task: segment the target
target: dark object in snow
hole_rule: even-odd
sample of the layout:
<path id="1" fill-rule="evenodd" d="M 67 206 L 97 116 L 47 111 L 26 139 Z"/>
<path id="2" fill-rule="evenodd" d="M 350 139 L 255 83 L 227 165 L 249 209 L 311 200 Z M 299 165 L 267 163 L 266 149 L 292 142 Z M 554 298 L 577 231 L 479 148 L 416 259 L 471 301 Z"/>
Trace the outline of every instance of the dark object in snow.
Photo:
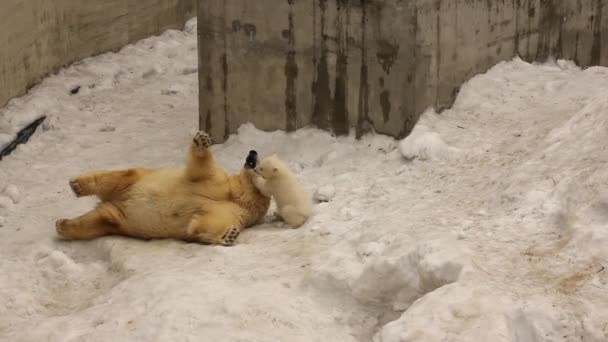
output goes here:
<path id="1" fill-rule="evenodd" d="M 70 90 L 70 93 L 73 95 L 78 94 L 79 90 L 80 90 L 81 86 L 80 87 L 79 85 L 75 87 Z"/>
<path id="2" fill-rule="evenodd" d="M 245 169 L 253 169 L 256 167 L 258 159 L 258 155 L 256 151 L 255 150 L 251 150 L 248 155 L 244 166 Z"/>
<path id="3" fill-rule="evenodd" d="M 18 132 L 17 137 L 0 151 L 0 161 L 4 157 L 9 155 L 19 144 L 25 144 L 33 134 L 36 130 L 39 125 L 45 120 L 46 116 L 42 116 L 34 121 Z"/>
<path id="4" fill-rule="evenodd" d="M 101 128 L 98 130 L 101 132 L 114 132 L 116 130 L 115 127 L 111 126 L 105 126 Z"/>

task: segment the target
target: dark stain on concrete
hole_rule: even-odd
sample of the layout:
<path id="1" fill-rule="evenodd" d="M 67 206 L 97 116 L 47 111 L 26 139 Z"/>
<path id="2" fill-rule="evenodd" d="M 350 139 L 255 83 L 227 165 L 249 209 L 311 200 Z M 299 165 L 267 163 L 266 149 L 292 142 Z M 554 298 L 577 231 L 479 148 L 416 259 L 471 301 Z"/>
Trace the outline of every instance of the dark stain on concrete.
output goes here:
<path id="1" fill-rule="evenodd" d="M 28 72 L 31 68 L 30 56 L 28 55 L 24 55 L 22 60 L 22 64 L 24 69 L 24 71 Z"/>
<path id="2" fill-rule="evenodd" d="M 385 40 L 381 39 L 382 40 L 378 40 L 377 53 L 376 55 L 379 63 L 386 74 L 390 74 L 390 69 L 394 64 L 398 54 L 399 50 L 399 45 L 391 43 Z"/>
<path id="3" fill-rule="evenodd" d="M 232 28 L 233 32 L 238 32 L 241 28 L 242 26 L 240 21 L 238 20 L 233 20 L 232 23 Z"/>
<path id="4" fill-rule="evenodd" d="M 220 61 L 222 68 L 222 84 L 223 100 L 224 122 L 224 140 L 226 140 L 230 133 L 229 128 L 228 105 L 228 66 L 226 49 L 226 45 L 224 42 L 224 53 L 220 56 Z"/>
<path id="5" fill-rule="evenodd" d="M 579 64 L 579 58 L 578 54 L 579 50 L 579 38 L 580 30 L 576 30 L 575 37 L 574 56 L 574 60 L 576 64 Z M 581 18 L 580 17 L 582 13 L 582 5 L 581 0 L 577 0 L 577 18 Z"/>
<path id="6" fill-rule="evenodd" d="M 212 79 L 210 75 L 207 75 L 205 79 L 206 80 L 205 85 L 206 83 L 206 89 L 208 93 L 213 93 L 213 88 Z"/>
<path id="7" fill-rule="evenodd" d="M 298 66 L 295 59 L 296 54 L 295 47 L 294 17 L 293 4 L 294 0 L 288 0 L 289 5 L 288 20 L 288 51 L 285 66 L 286 88 L 285 108 L 286 112 L 286 131 L 292 131 L 296 130 L 297 126 L 296 91 L 298 72 Z"/>
<path id="8" fill-rule="evenodd" d="M 244 32 L 249 38 L 251 40 L 255 39 L 256 33 L 257 33 L 257 29 L 255 25 L 250 23 L 244 23 L 242 27 Z"/>
<path id="9" fill-rule="evenodd" d="M 549 56 L 553 55 L 557 57 L 561 57 L 561 37 L 563 18 L 558 4 L 557 4 L 552 0 L 540 0 L 540 4 L 542 9 L 540 17 L 538 30 L 539 34 L 538 47 L 536 60 L 546 61 Z"/>
<path id="10" fill-rule="evenodd" d="M 518 55 L 520 54 L 519 47 L 520 23 L 519 16 L 521 4 L 521 0 L 514 0 L 514 12 L 515 21 L 514 42 L 514 47 L 513 51 L 514 55 Z"/>
<path id="11" fill-rule="evenodd" d="M 361 55 L 360 78 L 358 106 L 358 116 L 356 128 L 356 138 L 361 138 L 366 133 L 370 131 L 372 122 L 369 117 L 369 90 L 367 50 L 367 9 L 366 4 L 367 0 L 360 0 L 361 12 L 361 42 L 360 51 Z"/>
<path id="12" fill-rule="evenodd" d="M 526 56 L 525 60 L 530 61 L 531 61 L 533 57 L 532 58 L 531 47 L 530 49 L 532 39 L 531 38 L 531 34 L 532 30 L 533 20 L 529 17 L 526 33 L 528 37 L 526 45 Z M 527 0 L 528 4 L 528 11 L 534 13 L 535 18 L 536 17 L 536 13 L 537 11 L 535 5 L 535 3 L 531 0 Z"/>
<path id="13" fill-rule="evenodd" d="M 415 82 L 416 74 L 421 66 L 424 62 L 417 44 L 416 43 L 416 37 L 418 37 L 419 21 L 419 13 L 415 3 L 410 3 L 406 12 L 411 13 L 407 30 L 410 36 L 406 45 L 402 47 L 404 55 L 399 57 L 405 61 L 405 66 L 406 84 L 401 83 L 405 93 L 399 87 L 388 89 L 393 92 L 396 91 L 399 93 L 410 94 L 391 101 L 389 92 L 387 101 L 390 106 L 388 110 L 389 114 L 389 122 L 397 119 L 397 125 L 401 125 L 401 129 L 396 137 L 400 138 L 409 135 L 420 115 L 417 111 L 417 103 L 420 92 L 417 88 L 418 84 Z M 432 70 L 426 69 L 430 72 Z"/>
<path id="14" fill-rule="evenodd" d="M 207 109 L 206 117 L 204 123 L 205 121 L 205 125 L 204 129 L 205 131 L 209 131 L 210 130 L 212 126 L 211 119 L 212 117 L 210 109 Z"/>
<path id="15" fill-rule="evenodd" d="M 390 98 L 390 91 L 386 89 L 384 89 L 380 94 L 380 103 L 382 111 L 384 123 L 388 122 L 390 118 L 391 105 Z"/>
<path id="16" fill-rule="evenodd" d="M 331 107 L 331 92 L 329 84 L 329 76 L 327 60 L 328 50 L 325 31 L 326 19 L 327 0 L 319 0 L 320 18 L 321 55 L 319 60 L 316 63 L 316 72 L 315 79 L 312 86 L 314 101 L 312 119 L 312 123 L 318 127 L 327 130 L 329 127 L 329 118 Z"/>
<path id="17" fill-rule="evenodd" d="M 516 16 L 515 28 L 516 32 L 515 49 L 515 55 L 519 55 L 524 60 L 530 62 L 536 57 L 531 55 L 530 44 L 531 40 L 532 26 L 537 12 L 533 1 L 529 0 L 517 0 L 517 5 L 514 9 L 517 11 Z M 521 38 L 525 39 L 525 43 L 520 41 Z"/>
<path id="18" fill-rule="evenodd" d="M 358 117 L 356 129 L 356 137 L 359 138 L 365 134 L 369 132 L 372 125 L 372 121 L 369 117 L 369 99 L 368 68 L 367 63 L 362 63 L 360 69 L 360 85 L 359 90 L 358 113 Z"/>
<path id="19" fill-rule="evenodd" d="M 313 22 L 312 33 L 312 64 L 313 78 L 310 90 L 311 92 L 311 117 L 310 121 L 314 123 L 314 112 L 316 104 L 315 86 L 317 79 L 317 73 L 316 73 L 318 65 L 317 50 L 317 11 L 316 0 L 312 0 L 312 18 Z"/>
<path id="20" fill-rule="evenodd" d="M 517 39 L 515 39 L 514 56 L 519 55 L 524 60 L 530 62 L 534 59 L 535 56 L 531 56 L 530 44 L 531 40 L 532 28 L 537 12 L 533 1 L 529 0 L 517 0 L 514 9 L 516 11 L 515 16 L 515 34 Z M 521 42 L 523 38 L 525 41 Z"/>
<path id="21" fill-rule="evenodd" d="M 347 100 L 348 69 L 348 46 L 347 39 L 349 11 L 348 0 L 337 0 L 336 35 L 337 33 L 337 53 L 336 68 L 335 91 L 333 101 L 333 108 L 331 118 L 331 122 L 334 133 L 338 135 L 347 135 L 349 131 Z"/>
<path id="22" fill-rule="evenodd" d="M 223 52 L 220 57 L 220 63 L 222 70 L 222 80 L 221 87 L 223 95 L 223 106 L 224 124 L 223 141 L 227 140 L 229 136 L 230 132 L 230 121 L 228 113 L 228 79 L 229 75 L 228 64 L 228 40 L 226 36 L 228 31 L 224 29 L 222 31 L 223 34 L 222 45 Z M 226 24 L 227 6 L 228 6 L 226 0 L 223 3 L 222 15 L 225 26 L 225 22 Z"/>
<path id="23" fill-rule="evenodd" d="M 591 52 L 591 59 L 590 61 L 591 65 L 599 65 L 600 63 L 601 51 L 602 47 L 601 43 L 602 23 L 602 11 L 603 9 L 602 0 L 595 0 L 596 4 L 595 9 L 595 14 L 593 18 L 592 29 L 593 27 L 593 40 Z"/>
<path id="24" fill-rule="evenodd" d="M 559 24 L 555 34 L 557 36 L 555 44 L 555 46 L 552 50 L 554 55 L 558 58 L 562 56 L 563 46 L 562 35 L 564 18 L 560 11 L 559 13 L 559 8 L 557 4 L 553 4 L 553 6 L 555 6 Z"/>
<path id="25" fill-rule="evenodd" d="M 441 71 L 442 55 L 441 44 L 442 26 L 441 7 L 442 1 L 438 0 L 436 3 L 436 11 L 437 15 L 436 22 L 435 52 L 436 57 L 435 70 L 435 74 L 434 76 L 436 84 L 435 89 L 436 92 L 434 101 L 433 102 L 435 107 L 439 108 L 438 104 L 440 103 L 438 92 L 438 85 L 441 84 Z"/>

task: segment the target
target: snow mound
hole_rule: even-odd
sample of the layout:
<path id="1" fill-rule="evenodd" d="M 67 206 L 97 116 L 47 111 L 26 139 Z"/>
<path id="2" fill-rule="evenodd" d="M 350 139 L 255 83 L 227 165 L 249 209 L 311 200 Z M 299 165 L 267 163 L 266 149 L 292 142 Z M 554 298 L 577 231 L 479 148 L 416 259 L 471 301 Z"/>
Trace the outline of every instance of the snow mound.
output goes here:
<path id="1" fill-rule="evenodd" d="M 433 240 L 420 243 L 413 249 L 402 255 L 395 255 L 394 251 L 388 255 L 379 255 L 365 264 L 362 271 L 350 285 L 354 296 L 364 301 L 390 303 L 395 311 L 404 310 L 417 299 L 430 292 L 447 284 L 457 281 L 465 267 L 469 264 L 468 257 L 462 246 L 457 244 L 455 240 Z"/>
<path id="2" fill-rule="evenodd" d="M 6 186 L 2 193 L 11 199 L 15 204 L 19 202 L 21 196 L 18 187 L 12 184 Z"/>
<path id="3" fill-rule="evenodd" d="M 423 126 L 417 126 L 418 129 L 400 143 L 399 148 L 400 151 L 406 159 L 412 159 L 417 158 L 421 160 L 442 160 L 451 159 L 459 154 L 459 150 L 446 144 L 438 133 L 434 132 L 424 131 Z"/>
<path id="4" fill-rule="evenodd" d="M 461 156 L 464 152 L 462 149 L 451 146 L 445 142 L 440 132 L 442 131 L 447 133 L 446 124 L 438 118 L 437 114 L 431 111 L 427 111 L 421 117 L 418 123 L 407 137 L 399 143 L 398 148 L 401 153 L 406 159 L 410 160 L 414 159 L 434 161 L 449 160 L 455 159 Z"/>
<path id="5" fill-rule="evenodd" d="M 331 184 L 327 184 L 318 188 L 317 189 L 314 194 L 314 199 L 320 202 L 327 202 L 331 200 L 332 200 L 335 195 L 335 187 Z"/>
<path id="6" fill-rule="evenodd" d="M 373 338 L 373 342 L 409 342 L 422 341 L 429 342 L 452 341 L 561 341 L 563 337 L 574 333 L 577 328 L 577 322 L 565 318 L 553 305 L 542 298 L 537 298 L 534 304 L 519 304 L 500 292 L 471 283 L 466 284 L 459 282 L 445 286 L 422 298 L 415 303 L 398 319 L 384 326 Z"/>
<path id="7" fill-rule="evenodd" d="M 543 136 L 542 142 L 536 149 L 529 152 L 530 156 L 513 170 L 503 181 L 504 187 L 501 197 L 523 213 L 543 219 L 553 230 L 555 239 L 535 239 L 527 253 L 538 256 L 547 256 L 562 255 L 584 264 L 594 264 L 599 260 L 608 258 L 608 254 L 603 246 L 608 238 L 605 226 L 608 222 L 606 218 L 608 173 L 608 149 L 604 142 L 608 128 L 608 104 L 605 100 L 605 94 L 608 90 L 605 80 L 608 74 L 605 69 L 592 68 L 580 72 L 579 77 L 585 77 L 590 88 L 566 87 L 565 91 L 575 94 L 574 108 L 568 119 L 556 125 Z"/>
<path id="8" fill-rule="evenodd" d="M 10 197 L 2 195 L 0 195 L 0 209 L 12 210 L 15 206 L 14 202 Z"/>
<path id="9" fill-rule="evenodd" d="M 402 311 L 406 309 L 417 299 L 443 286 L 457 281 L 469 267 L 469 254 L 465 247 L 457 241 L 449 238 L 419 242 L 413 247 L 408 249 L 405 240 L 390 246 L 374 242 L 359 245 L 357 253 L 361 262 L 357 264 L 352 263 L 353 259 L 338 248 L 336 252 L 330 252 L 327 262 L 318 265 L 318 276 L 324 284 L 344 289 L 355 298 L 361 302 L 386 306 L 395 311 Z"/>

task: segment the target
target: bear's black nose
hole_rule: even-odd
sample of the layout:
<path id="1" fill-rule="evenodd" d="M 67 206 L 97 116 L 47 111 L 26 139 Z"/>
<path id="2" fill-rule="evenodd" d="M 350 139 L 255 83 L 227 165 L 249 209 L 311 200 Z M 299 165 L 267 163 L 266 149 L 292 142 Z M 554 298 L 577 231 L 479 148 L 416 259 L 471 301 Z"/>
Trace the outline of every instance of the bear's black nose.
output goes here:
<path id="1" fill-rule="evenodd" d="M 247 169 L 252 169 L 256 167 L 257 163 L 257 152 L 254 150 L 250 150 L 248 155 L 246 159 L 244 167 Z"/>

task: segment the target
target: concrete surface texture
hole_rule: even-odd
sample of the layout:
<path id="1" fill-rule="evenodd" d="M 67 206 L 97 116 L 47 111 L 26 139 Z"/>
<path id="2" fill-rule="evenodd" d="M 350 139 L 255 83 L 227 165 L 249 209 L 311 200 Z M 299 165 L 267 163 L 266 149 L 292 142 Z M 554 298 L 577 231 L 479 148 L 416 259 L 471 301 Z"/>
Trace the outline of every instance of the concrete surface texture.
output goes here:
<path id="1" fill-rule="evenodd" d="M 371 129 L 400 138 L 408 134 L 422 112 L 431 105 L 440 110 L 449 107 L 463 82 L 499 62 L 519 55 L 526 60 L 545 60 L 550 56 L 571 59 L 583 66 L 608 64 L 608 0 L 349 0 L 273 0 L 259 1 L 237 0 L 199 0 L 199 27 L 200 127 L 210 131 L 215 140 L 222 141 L 243 123 L 249 121 L 262 130 L 290 130 L 310 124 L 342 134 L 354 126 L 359 136 Z"/>
<path id="2" fill-rule="evenodd" d="M 0 106 L 6 104 L 9 99 L 23 94 L 45 76 L 70 63 L 92 55 L 119 49 L 127 44 L 172 28 L 181 28 L 186 20 L 196 15 L 196 0 L 114 0 L 92 1 L 66 0 L 1 0 L 0 8 Z"/>

